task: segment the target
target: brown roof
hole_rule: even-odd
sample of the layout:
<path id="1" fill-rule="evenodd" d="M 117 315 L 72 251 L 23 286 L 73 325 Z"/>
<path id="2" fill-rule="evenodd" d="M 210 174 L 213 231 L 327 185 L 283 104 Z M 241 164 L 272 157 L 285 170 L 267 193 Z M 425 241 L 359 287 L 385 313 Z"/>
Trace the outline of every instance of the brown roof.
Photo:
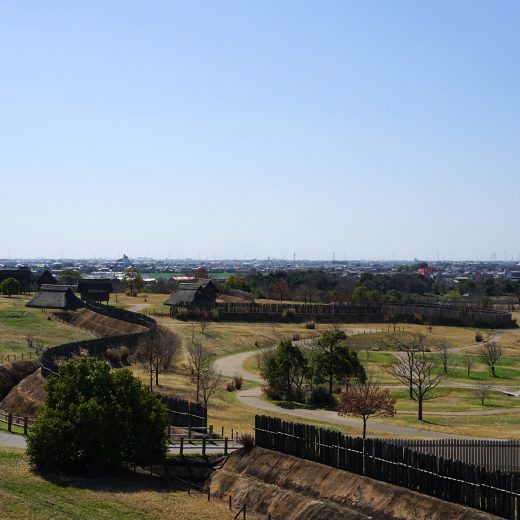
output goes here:
<path id="1" fill-rule="evenodd" d="M 84 306 L 83 302 L 77 297 L 70 286 L 66 285 L 45 284 L 41 286 L 40 291 L 33 299 L 26 303 L 26 307 L 38 308 L 61 309 L 77 309 Z"/>

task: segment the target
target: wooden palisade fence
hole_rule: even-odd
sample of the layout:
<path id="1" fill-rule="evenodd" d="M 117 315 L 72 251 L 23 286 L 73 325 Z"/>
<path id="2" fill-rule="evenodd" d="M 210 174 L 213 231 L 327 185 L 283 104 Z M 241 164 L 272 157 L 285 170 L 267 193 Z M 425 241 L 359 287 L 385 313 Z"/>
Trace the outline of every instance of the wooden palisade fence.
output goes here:
<path id="1" fill-rule="evenodd" d="M 247 320 L 262 321 L 304 321 L 308 319 L 315 319 L 328 322 L 382 322 L 393 319 L 402 322 L 423 322 L 443 324 L 456 324 L 487 327 L 506 328 L 516 327 L 511 312 L 478 309 L 474 307 L 461 305 L 416 303 L 410 304 L 391 304 L 386 302 L 362 303 L 333 303 L 329 304 L 293 303 L 230 303 L 226 302 L 212 305 L 179 305 L 170 307 L 170 313 L 172 317 L 184 316 L 191 319 Z"/>
<path id="2" fill-rule="evenodd" d="M 520 474 L 487 470 L 475 465 L 416 451 L 405 446 L 377 439 L 365 439 L 349 437 L 337 432 L 308 425 L 285 422 L 280 419 L 257 415 L 255 420 L 256 442 L 257 446 L 313 461 L 400 486 L 445 500 L 482 510 L 512 520 L 520 520 Z"/>

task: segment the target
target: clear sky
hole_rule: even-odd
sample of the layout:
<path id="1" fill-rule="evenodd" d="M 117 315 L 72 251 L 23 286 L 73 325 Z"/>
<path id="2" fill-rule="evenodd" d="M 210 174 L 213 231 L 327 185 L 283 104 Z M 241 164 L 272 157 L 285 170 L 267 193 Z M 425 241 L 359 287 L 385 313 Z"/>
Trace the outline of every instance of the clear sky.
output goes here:
<path id="1" fill-rule="evenodd" d="M 520 193 L 520 3 L 516 1 L 398 0 L 346 1 L 104 1 L 74 2 L 38 1 L 0 1 L 0 156 L 1 200 L 0 257 L 53 257 L 134 256 L 213 258 L 275 257 L 336 258 L 488 258 L 520 257 L 519 197 Z"/>

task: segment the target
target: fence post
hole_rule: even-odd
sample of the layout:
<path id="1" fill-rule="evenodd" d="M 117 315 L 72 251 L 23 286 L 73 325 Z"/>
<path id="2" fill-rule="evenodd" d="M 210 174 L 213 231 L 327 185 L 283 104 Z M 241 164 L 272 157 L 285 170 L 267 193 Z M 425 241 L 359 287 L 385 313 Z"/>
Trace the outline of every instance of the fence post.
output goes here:
<path id="1" fill-rule="evenodd" d="M 8 413 L 8 431 L 11 432 L 12 430 L 12 423 L 13 417 L 12 413 Z"/>
<path id="2" fill-rule="evenodd" d="M 209 503 L 211 496 L 210 490 L 210 487 L 208 487 L 207 492 L 207 499 Z"/>
<path id="3" fill-rule="evenodd" d="M 172 425 L 168 424 L 168 442 L 171 442 L 171 426 Z"/>
<path id="4" fill-rule="evenodd" d="M 224 449 L 224 453 L 227 457 L 228 451 L 228 439 L 226 436 L 225 441 Z"/>
<path id="5" fill-rule="evenodd" d="M 182 436 L 181 435 L 180 446 L 180 455 L 183 456 L 184 441 L 184 437 Z"/>
<path id="6" fill-rule="evenodd" d="M 27 436 L 28 432 L 28 417 L 24 417 L 24 423 L 23 427 L 24 431 L 24 436 Z"/>
<path id="7" fill-rule="evenodd" d="M 205 456 L 206 454 L 206 444 L 207 438 L 205 437 L 203 437 L 202 442 L 203 440 L 202 447 L 202 455 Z"/>
<path id="8" fill-rule="evenodd" d="M 232 496 L 230 493 L 228 497 L 229 507 L 230 512 L 232 509 Z"/>
<path id="9" fill-rule="evenodd" d="M 243 519 L 246 520 L 246 504 L 244 504 L 243 509 Z"/>

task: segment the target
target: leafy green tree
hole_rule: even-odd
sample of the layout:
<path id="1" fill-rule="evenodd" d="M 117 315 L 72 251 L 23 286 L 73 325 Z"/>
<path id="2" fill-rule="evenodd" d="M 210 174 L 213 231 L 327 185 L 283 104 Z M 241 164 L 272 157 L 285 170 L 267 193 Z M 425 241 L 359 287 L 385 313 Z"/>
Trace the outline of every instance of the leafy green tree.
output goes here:
<path id="1" fill-rule="evenodd" d="M 232 289 L 241 290 L 246 292 L 250 292 L 252 288 L 250 282 L 246 280 L 246 279 L 239 275 L 232 275 L 227 278 L 224 287 L 227 289 Z"/>
<path id="2" fill-rule="evenodd" d="M 9 299 L 13 294 L 19 294 L 21 290 L 21 285 L 15 278 L 11 277 L 4 280 L 0 285 L 0 292 L 5 295 L 8 295 Z"/>
<path id="3" fill-rule="evenodd" d="M 134 267 L 130 267 L 125 270 L 122 280 L 127 286 L 129 292 L 131 296 L 137 296 L 138 292 L 144 287 L 144 282 L 140 272 Z"/>
<path id="4" fill-rule="evenodd" d="M 61 272 L 59 276 L 59 280 L 61 284 L 68 285 L 74 285 L 78 283 L 81 278 L 81 276 L 79 272 L 71 269 L 66 269 Z"/>
<path id="5" fill-rule="evenodd" d="M 168 418 L 166 407 L 126 369 L 111 372 L 107 362 L 90 358 L 77 361 L 72 360 L 60 365 L 59 374 L 49 376 L 46 386 L 45 405 L 38 415 L 27 439 L 27 452 L 32 463 L 37 469 L 71 473 L 85 473 L 93 475 L 120 469 L 126 465 L 137 465 L 144 466 L 162 462 L 166 453 L 166 441 L 165 430 Z"/>
<path id="6" fill-rule="evenodd" d="M 334 382 L 341 384 L 347 382 L 349 377 L 358 377 L 364 380 L 364 371 L 357 357 L 357 353 L 349 349 L 346 343 L 346 337 L 344 332 L 340 330 L 331 330 L 325 332 L 318 341 L 316 346 L 309 355 L 309 368 L 311 372 L 314 383 L 319 383 L 328 382 L 329 394 L 331 397 Z"/>
<path id="7" fill-rule="evenodd" d="M 279 390 L 283 397 L 290 401 L 296 398 L 300 397 L 303 381 L 307 371 L 307 365 L 306 360 L 300 348 L 292 343 L 291 339 L 287 339 L 280 342 L 277 348 L 273 352 L 265 353 L 263 358 L 260 363 L 260 371 L 261 375 L 267 382 L 271 388 Z"/>

